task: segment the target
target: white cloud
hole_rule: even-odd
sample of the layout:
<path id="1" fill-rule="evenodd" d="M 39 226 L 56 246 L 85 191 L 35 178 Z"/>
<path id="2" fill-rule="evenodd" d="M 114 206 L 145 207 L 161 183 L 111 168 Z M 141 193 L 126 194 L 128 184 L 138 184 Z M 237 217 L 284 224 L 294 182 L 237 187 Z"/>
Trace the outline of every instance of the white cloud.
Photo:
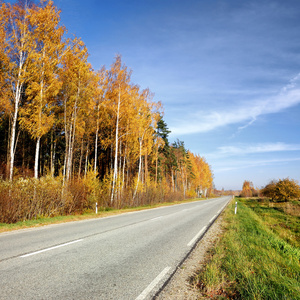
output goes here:
<path id="1" fill-rule="evenodd" d="M 288 144 L 282 143 L 278 142 L 280 143 L 271 143 L 252 145 L 244 145 L 239 147 L 233 146 L 227 146 L 219 147 L 219 153 L 221 154 L 232 155 L 241 154 L 262 153 L 270 152 L 287 151 L 300 151 L 300 144 Z"/>
<path id="2" fill-rule="evenodd" d="M 266 143 L 252 144 L 250 145 L 244 144 L 236 146 L 237 145 L 231 146 L 224 146 L 218 147 L 216 152 L 205 154 L 204 156 L 209 159 L 222 159 L 233 156 L 237 157 L 238 156 L 243 156 L 252 154 L 279 152 L 296 151 L 300 151 L 300 144 L 288 144 L 279 142 L 277 143 Z"/>
<path id="3" fill-rule="evenodd" d="M 221 167 L 223 166 L 216 166 L 214 170 L 214 173 L 226 172 L 228 171 L 244 169 L 251 168 L 266 166 L 270 165 L 272 166 L 276 164 L 280 164 L 294 162 L 300 161 L 300 158 L 285 158 L 281 159 L 267 159 L 263 160 L 245 161 L 240 161 L 230 162 L 232 163 L 227 162 L 227 166 Z"/>
<path id="4" fill-rule="evenodd" d="M 292 79 L 289 84 L 282 88 L 279 93 L 275 96 L 267 98 L 241 102 L 238 107 L 229 107 L 221 111 L 213 111 L 206 113 L 198 111 L 189 116 L 188 120 L 183 119 L 177 122 L 178 126 L 170 126 L 172 136 L 173 135 L 183 135 L 211 131 L 217 128 L 233 124 L 246 123 L 246 124 L 239 127 L 239 131 L 253 124 L 259 116 L 268 114 L 277 113 L 300 104 L 300 89 L 299 85 L 300 73 Z"/>

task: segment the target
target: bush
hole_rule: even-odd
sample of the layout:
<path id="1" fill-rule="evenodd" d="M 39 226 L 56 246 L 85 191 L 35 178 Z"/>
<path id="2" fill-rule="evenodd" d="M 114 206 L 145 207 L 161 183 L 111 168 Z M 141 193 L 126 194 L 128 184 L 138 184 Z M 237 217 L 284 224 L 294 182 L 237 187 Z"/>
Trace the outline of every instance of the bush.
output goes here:
<path id="1" fill-rule="evenodd" d="M 143 205 L 149 205 L 164 202 L 172 202 L 182 200 L 182 192 L 174 192 L 164 181 L 157 185 L 149 181 L 146 188 L 138 190 L 135 198 L 133 198 L 135 187 L 124 187 L 120 186 L 116 193 L 115 199 L 111 203 L 110 192 L 110 182 L 109 177 L 105 178 L 102 182 L 97 178 L 97 174 L 90 169 L 84 178 L 79 178 L 71 180 L 63 185 L 63 180 L 62 176 L 58 177 L 46 176 L 39 179 L 29 178 L 21 178 L 10 181 L 0 180 L 0 223 L 12 223 L 44 217 L 53 217 L 61 215 L 80 214 L 89 211 L 94 211 L 96 201 L 100 209 L 133 207 Z"/>
<path id="2" fill-rule="evenodd" d="M 298 183 L 294 180 L 292 179 L 286 178 L 284 179 L 280 179 L 277 181 L 273 180 L 263 188 L 261 192 L 263 196 L 270 198 L 274 201 L 280 202 L 281 201 L 287 201 L 292 199 L 296 199 L 300 197 L 300 187 Z"/>
<path id="3" fill-rule="evenodd" d="M 88 204 L 86 188 L 83 182 L 71 181 L 63 188 L 61 177 L 55 178 L 48 176 L 40 178 L 39 180 L 32 178 L 25 179 L 21 178 L 11 181 L 12 182 L 1 180 L 0 183 L 0 223 L 11 223 L 44 217 L 51 217 L 61 215 L 77 213 L 82 213 L 88 206 Z"/>
<path id="4" fill-rule="evenodd" d="M 55 216 L 63 213 L 63 202 L 61 184 L 59 180 L 56 180 L 50 177 L 45 177 L 40 180 L 32 179 L 25 179 L 21 178 L 12 182 L 4 181 L 0 181 L 0 192 L 1 196 L 0 201 L 0 222 L 5 223 L 12 223 L 20 221 L 42 217 Z M 69 198 L 66 194 L 64 199 L 67 203 Z"/>

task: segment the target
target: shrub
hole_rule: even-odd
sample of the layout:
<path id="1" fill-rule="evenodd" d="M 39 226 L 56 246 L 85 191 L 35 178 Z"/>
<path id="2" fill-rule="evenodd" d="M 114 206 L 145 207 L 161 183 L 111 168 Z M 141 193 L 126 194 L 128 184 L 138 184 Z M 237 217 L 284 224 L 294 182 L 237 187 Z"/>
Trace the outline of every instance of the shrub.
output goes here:
<path id="1" fill-rule="evenodd" d="M 87 198 L 87 190 L 83 181 L 71 181 L 63 187 L 61 177 L 54 178 L 50 176 L 46 176 L 39 179 L 29 178 L 25 179 L 21 178 L 11 181 L 12 182 L 1 180 L 0 183 L 0 223 L 11 223 L 44 217 L 51 217 L 61 215 L 77 213 L 82 213 L 89 205 Z"/>
<path id="2" fill-rule="evenodd" d="M 273 180 L 263 188 L 261 192 L 263 196 L 270 198 L 273 200 L 278 202 L 283 201 L 287 201 L 293 199 L 299 198 L 300 196 L 300 187 L 298 183 L 294 180 L 292 179 L 286 178 L 284 179 L 280 179 L 277 181 Z"/>

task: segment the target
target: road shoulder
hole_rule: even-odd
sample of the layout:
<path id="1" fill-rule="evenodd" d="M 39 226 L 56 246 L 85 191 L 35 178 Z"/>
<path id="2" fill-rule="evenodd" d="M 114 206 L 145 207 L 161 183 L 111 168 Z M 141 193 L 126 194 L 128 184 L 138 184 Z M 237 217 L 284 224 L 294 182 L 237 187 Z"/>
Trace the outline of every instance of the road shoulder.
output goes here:
<path id="1" fill-rule="evenodd" d="M 205 235 L 201 240 L 183 263 L 176 271 L 171 279 L 165 287 L 155 299 L 160 300 L 166 299 L 187 300 L 203 299 L 200 294 L 198 289 L 190 283 L 190 279 L 200 272 L 205 264 L 209 251 L 216 243 L 222 234 L 223 230 L 222 221 L 222 214 L 214 223 L 209 229 Z"/>

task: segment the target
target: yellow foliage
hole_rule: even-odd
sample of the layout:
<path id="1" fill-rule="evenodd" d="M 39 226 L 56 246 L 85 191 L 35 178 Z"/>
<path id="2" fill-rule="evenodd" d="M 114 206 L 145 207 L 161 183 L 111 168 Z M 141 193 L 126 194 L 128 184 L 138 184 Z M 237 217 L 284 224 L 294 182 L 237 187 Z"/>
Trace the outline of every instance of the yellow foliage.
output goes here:
<path id="1" fill-rule="evenodd" d="M 120 54 L 116 58 L 109 70 L 103 68 L 95 73 L 88 61 L 88 49 L 80 38 L 64 39 L 65 28 L 60 23 L 60 12 L 54 5 L 53 1 L 41 0 L 39 4 L 27 5 L 21 1 L 16 4 L 1 4 L 0 11 L 0 113 L 12 116 L 9 153 L 10 165 L 14 165 L 14 154 L 20 152 L 16 141 L 19 137 L 28 142 L 27 137 L 18 136 L 18 132 L 27 131 L 31 138 L 30 145 L 36 143 L 34 174 L 45 173 L 47 166 L 52 172 L 52 176 L 59 168 L 63 174 L 57 180 L 63 183 L 66 211 L 75 211 L 76 203 L 80 203 L 79 207 L 84 207 L 101 200 L 104 205 L 117 206 L 138 204 L 134 195 L 145 203 L 185 197 L 193 197 L 210 189 L 213 183 L 213 173 L 205 159 L 186 150 L 182 141 L 170 147 L 167 137 L 168 130 L 164 126 L 161 133 L 158 128 L 162 113 L 161 102 L 155 103 L 149 89 L 142 90 L 138 85 L 131 82 L 131 70 L 122 62 Z M 84 179 L 82 175 L 84 167 L 94 161 L 93 168 L 89 167 Z M 38 166 L 38 161 L 41 156 L 43 160 L 42 166 Z M 46 150 L 39 154 L 39 146 Z M 28 158 L 28 165 L 32 165 L 32 159 Z M 12 28 L 18 33 L 13 35 Z M 24 166 L 26 158 L 22 158 Z M 81 197 L 83 201 L 77 201 Z"/>
<path id="2" fill-rule="evenodd" d="M 284 179 L 280 179 L 277 181 L 274 180 L 272 181 L 262 189 L 261 193 L 265 196 L 271 198 L 272 200 L 279 201 L 286 201 L 288 200 L 300 198 L 300 187 L 298 183 L 293 179 L 286 178 Z"/>
<path id="3" fill-rule="evenodd" d="M 208 190 L 212 188 L 213 182 L 213 175 L 210 167 L 206 161 L 205 158 L 201 157 L 198 155 L 194 155 L 193 153 L 189 152 L 190 159 L 192 164 L 192 172 L 194 176 L 191 180 L 192 185 L 194 189 L 198 194 L 198 195 L 203 194 L 205 190 Z"/>

